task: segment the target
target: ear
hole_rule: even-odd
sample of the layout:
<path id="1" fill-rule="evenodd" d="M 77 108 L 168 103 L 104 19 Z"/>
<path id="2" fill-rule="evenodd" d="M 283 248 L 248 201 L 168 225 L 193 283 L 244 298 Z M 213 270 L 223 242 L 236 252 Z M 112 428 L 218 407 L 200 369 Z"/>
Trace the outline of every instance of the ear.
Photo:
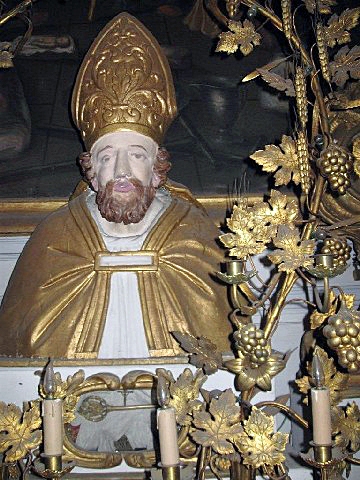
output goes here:
<path id="1" fill-rule="evenodd" d="M 158 188 L 160 184 L 160 178 L 158 174 L 154 172 L 153 173 L 152 179 L 151 181 L 152 185 L 154 188 Z"/>
<path id="2" fill-rule="evenodd" d="M 93 179 L 91 181 L 91 185 L 94 191 L 97 192 L 98 190 L 98 181 L 96 175 L 95 175 Z"/>

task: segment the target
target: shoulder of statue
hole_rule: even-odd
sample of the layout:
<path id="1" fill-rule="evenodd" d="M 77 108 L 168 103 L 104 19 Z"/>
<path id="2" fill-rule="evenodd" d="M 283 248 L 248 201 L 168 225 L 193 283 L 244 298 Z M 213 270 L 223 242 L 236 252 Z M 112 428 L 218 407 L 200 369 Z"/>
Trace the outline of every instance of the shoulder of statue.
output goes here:
<path id="1" fill-rule="evenodd" d="M 163 187 L 168 191 L 169 191 L 172 196 L 176 198 L 187 202 L 191 204 L 195 207 L 201 209 L 205 213 L 207 213 L 205 209 L 199 201 L 194 197 L 192 193 L 188 188 L 181 184 L 173 181 L 168 179 Z"/>

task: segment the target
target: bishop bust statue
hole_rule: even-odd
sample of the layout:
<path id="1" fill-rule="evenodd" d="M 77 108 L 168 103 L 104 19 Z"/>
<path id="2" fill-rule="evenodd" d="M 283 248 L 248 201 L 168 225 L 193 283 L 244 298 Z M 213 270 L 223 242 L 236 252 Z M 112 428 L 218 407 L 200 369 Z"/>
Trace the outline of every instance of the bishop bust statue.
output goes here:
<path id="1" fill-rule="evenodd" d="M 166 178 L 170 165 L 166 150 L 160 147 L 165 131 L 176 114 L 175 94 L 169 66 L 157 42 L 141 23 L 125 12 L 113 19 L 96 38 L 80 67 L 73 93 L 72 106 L 73 117 L 88 151 L 80 156 L 80 163 L 89 186 L 66 205 L 46 218 L 36 229 L 27 243 L 10 279 L 0 312 L 1 337 L 0 342 L 0 355 L 81 358 L 120 358 L 176 355 L 182 351 L 170 332 L 175 330 L 208 337 L 223 351 L 230 351 L 229 336 L 231 328 L 227 318 L 229 311 L 225 288 L 215 282 L 211 276 L 219 267 L 222 257 L 216 242 L 217 230 L 201 207 L 186 188 L 173 184 Z"/>

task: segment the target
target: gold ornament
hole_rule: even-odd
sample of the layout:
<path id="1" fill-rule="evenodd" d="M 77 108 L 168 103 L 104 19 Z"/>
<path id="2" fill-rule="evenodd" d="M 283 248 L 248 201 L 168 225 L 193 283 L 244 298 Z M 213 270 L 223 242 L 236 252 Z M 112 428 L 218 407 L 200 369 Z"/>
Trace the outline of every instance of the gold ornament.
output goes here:
<path id="1" fill-rule="evenodd" d="M 5 452 L 5 458 L 6 462 L 14 462 L 23 458 L 32 450 L 40 445 L 42 438 L 42 434 L 40 429 L 42 422 L 40 414 L 39 402 L 35 401 L 30 403 L 29 407 L 23 412 L 19 407 L 12 404 L 8 405 L 0 401 L 0 452 Z"/>
<path id="2" fill-rule="evenodd" d="M 292 225 L 292 222 L 299 216 L 299 211 L 296 202 L 293 200 L 288 201 L 287 196 L 276 190 L 271 190 L 269 201 L 257 201 L 250 207 L 245 199 L 239 199 L 238 204 L 234 205 L 231 217 L 227 220 L 227 224 L 232 233 L 228 233 L 224 234 L 219 237 L 220 241 L 229 249 L 229 255 L 242 259 L 246 259 L 248 255 L 261 253 L 265 250 L 266 246 L 276 235 L 279 225 L 286 224 Z"/>
<path id="3" fill-rule="evenodd" d="M 251 53 L 256 45 L 260 45 L 261 35 L 255 31 L 254 25 L 248 20 L 244 20 L 243 23 L 230 20 L 228 23 L 229 32 L 220 33 L 218 44 L 216 48 L 216 52 L 225 52 L 229 54 L 234 53 L 239 49 L 245 56 Z"/>
<path id="4" fill-rule="evenodd" d="M 305 129 L 307 121 L 307 99 L 306 82 L 304 73 L 303 69 L 299 66 L 297 66 L 296 69 L 294 83 L 295 88 L 297 109 L 298 117 L 300 121 L 302 128 Z"/>
<path id="5" fill-rule="evenodd" d="M 284 92 L 287 96 L 291 97 L 295 97 L 295 90 L 293 82 L 290 78 L 285 79 L 280 75 L 269 71 L 263 68 L 258 68 L 256 70 L 263 80 L 267 83 L 273 88 L 279 91 Z M 244 82 L 246 79 L 241 80 Z"/>
<path id="6" fill-rule="evenodd" d="M 334 143 L 330 143 L 328 147 L 322 151 L 319 159 L 318 160 L 318 165 L 320 169 L 320 173 L 328 180 L 331 190 L 336 191 L 340 194 L 343 195 L 350 186 L 350 181 L 349 174 L 353 168 L 353 160 L 350 152 L 345 148 Z"/>
<path id="7" fill-rule="evenodd" d="M 240 423 L 240 408 L 236 403 L 236 398 L 232 391 L 228 389 L 217 398 L 213 398 L 210 403 L 209 411 L 198 411 L 194 412 L 194 419 L 193 423 L 196 428 L 191 434 L 195 442 L 205 447 L 210 447 L 216 452 L 220 454 L 230 454 L 234 452 L 234 442 L 236 442 L 243 429 Z"/>
<path id="8" fill-rule="evenodd" d="M 356 138 L 353 144 L 353 149 L 354 165 L 353 164 L 354 171 L 358 177 L 359 175 L 360 177 L 360 137 L 359 137 L 357 138 Z"/>
<path id="9" fill-rule="evenodd" d="M 331 76 L 331 81 L 335 83 L 340 87 L 343 88 L 346 82 L 349 78 L 358 79 L 360 78 L 360 46 L 355 45 L 351 49 L 346 45 L 340 49 L 334 57 L 334 59 L 329 65 Z"/>
<path id="10" fill-rule="evenodd" d="M 329 47 L 333 47 L 337 44 L 340 45 L 348 42 L 351 40 L 351 36 L 349 32 L 352 28 L 356 27 L 358 23 L 360 15 L 360 7 L 356 8 L 350 9 L 345 9 L 340 15 L 334 14 L 331 17 L 328 22 L 328 26 L 324 28 L 325 40 Z"/>
<path id="11" fill-rule="evenodd" d="M 244 421 L 244 430 L 241 434 L 239 440 L 236 441 L 236 445 L 242 454 L 245 464 L 257 468 L 264 466 L 274 466 L 279 465 L 285 461 L 284 451 L 290 434 L 278 432 L 274 432 L 274 419 L 263 412 L 254 406 L 248 419 Z"/>
<path id="12" fill-rule="evenodd" d="M 289 41 L 291 40 L 292 28 L 291 4 L 291 0 L 281 0 L 282 18 L 283 31 L 285 36 Z"/>
<path id="13" fill-rule="evenodd" d="M 72 112 L 75 123 L 78 127 L 88 150 L 98 138 L 105 134 L 120 131 L 135 131 L 150 137 L 158 143 L 162 142 L 165 132 L 176 115 L 176 98 L 171 73 L 167 60 L 155 38 L 138 20 L 126 13 L 121 13 L 107 24 L 95 40 L 85 57 L 78 73 L 72 99 Z"/>
<path id="14" fill-rule="evenodd" d="M 296 145 L 297 155 L 299 163 L 299 167 L 301 180 L 301 185 L 303 192 L 307 195 L 310 189 L 310 167 L 309 162 L 308 143 L 305 129 L 298 132 L 298 137 L 296 141 Z M 303 114 L 303 121 L 305 121 L 307 117 Z"/>
<path id="15" fill-rule="evenodd" d="M 233 18 L 237 14 L 239 5 L 240 5 L 241 1 L 242 0 L 226 0 L 226 9 L 230 18 Z"/>
<path id="16" fill-rule="evenodd" d="M 263 330 L 259 329 L 255 325 L 250 323 L 244 326 L 234 333 L 233 337 L 235 341 L 235 348 L 244 356 L 248 356 L 250 360 L 250 366 L 253 368 L 257 368 L 261 365 L 267 362 L 267 360 L 271 353 L 271 347 L 265 338 Z"/>
<path id="17" fill-rule="evenodd" d="M 276 172 L 274 176 L 276 186 L 287 185 L 292 180 L 297 185 L 299 184 L 301 179 L 298 159 L 294 140 L 290 136 L 283 135 L 280 147 L 273 145 L 265 145 L 265 150 L 258 150 L 249 157 L 262 166 L 263 171 L 268 172 Z"/>
<path id="18" fill-rule="evenodd" d="M 334 267 L 346 267 L 347 262 L 350 258 L 351 246 L 347 244 L 347 240 L 345 239 L 331 237 L 325 239 L 323 247 L 321 249 L 321 253 L 327 254 L 331 255 L 333 259 L 333 263 Z"/>
<path id="19" fill-rule="evenodd" d="M 285 225 L 279 226 L 278 235 L 274 238 L 274 245 L 279 248 L 272 253 L 268 255 L 268 258 L 275 264 L 279 265 L 278 269 L 281 271 L 291 272 L 298 268 L 303 267 L 305 268 L 313 264 L 313 260 L 312 256 L 314 252 L 315 244 L 315 240 L 308 240 L 300 241 L 300 235 L 298 230 Z"/>
<path id="20" fill-rule="evenodd" d="M 337 4 L 336 0 L 303 0 L 307 9 L 309 13 L 314 14 L 317 9 L 320 14 L 327 15 L 331 13 L 331 6 L 337 5 Z"/>
<path id="21" fill-rule="evenodd" d="M 319 21 L 316 26 L 316 38 L 318 50 L 320 66 L 323 77 L 327 82 L 330 82 L 330 78 L 329 59 L 326 41 L 325 38 L 324 25 Z"/>
<path id="22" fill-rule="evenodd" d="M 354 452 L 360 449 L 360 411 L 358 405 L 354 402 L 353 402 L 345 407 L 333 407 L 331 416 L 332 422 L 332 430 L 335 435 L 335 445 L 344 449 L 348 449 Z"/>
<path id="23" fill-rule="evenodd" d="M 347 369 L 350 372 L 357 372 L 360 368 L 360 313 L 352 308 L 348 308 L 345 303 L 342 303 L 338 312 L 332 315 L 328 319 L 328 324 L 324 327 L 323 332 L 324 335 L 327 339 L 327 343 L 329 347 L 337 352 L 340 365 Z"/>
<path id="24" fill-rule="evenodd" d="M 201 370 L 196 371 L 195 376 L 190 369 L 186 368 L 180 375 L 176 381 L 171 382 L 169 387 L 170 397 L 168 405 L 175 408 L 176 414 L 176 420 L 179 425 L 183 426 L 191 424 L 193 411 L 200 409 L 202 402 L 198 399 L 201 387 L 207 379 L 207 376 L 203 374 Z"/>
<path id="25" fill-rule="evenodd" d="M 315 351 L 322 365 L 324 373 L 324 385 L 329 388 L 331 405 L 337 405 L 344 397 L 347 384 L 348 384 L 349 375 L 338 372 L 334 364 L 334 360 L 328 357 L 327 353 L 323 349 L 316 347 Z M 294 381 L 299 389 L 305 396 L 303 400 L 303 404 L 308 404 L 308 392 L 312 385 L 312 362 L 308 362 L 307 367 L 308 375 Z"/>
<path id="26" fill-rule="evenodd" d="M 317 310 L 315 310 L 311 313 L 310 318 L 310 328 L 313 329 L 319 328 L 328 318 L 328 317 L 336 312 L 338 303 L 338 298 L 331 289 L 329 295 L 329 308 L 328 312 L 324 313 L 320 312 Z"/>
<path id="27" fill-rule="evenodd" d="M 189 362 L 193 365 L 199 368 L 202 368 L 206 374 L 211 374 L 216 372 L 222 365 L 222 357 L 220 352 L 218 352 L 216 346 L 209 340 L 205 337 L 201 337 L 198 339 L 190 334 L 174 331 L 173 330 L 172 334 L 181 345 L 182 349 L 190 353 Z"/>
<path id="28" fill-rule="evenodd" d="M 287 360 L 286 355 L 275 351 L 271 351 L 271 346 L 268 344 L 262 349 L 266 350 L 268 355 L 265 362 L 262 362 L 262 358 L 256 362 L 253 361 L 256 356 L 256 348 L 251 346 L 251 350 L 244 355 L 240 350 L 237 352 L 238 358 L 225 362 L 225 365 L 228 370 L 236 375 L 235 379 L 235 383 L 237 390 L 242 391 L 248 390 L 256 386 L 265 391 L 272 390 L 271 379 L 285 368 Z M 262 353 L 262 357 L 265 357 L 263 350 Z"/>

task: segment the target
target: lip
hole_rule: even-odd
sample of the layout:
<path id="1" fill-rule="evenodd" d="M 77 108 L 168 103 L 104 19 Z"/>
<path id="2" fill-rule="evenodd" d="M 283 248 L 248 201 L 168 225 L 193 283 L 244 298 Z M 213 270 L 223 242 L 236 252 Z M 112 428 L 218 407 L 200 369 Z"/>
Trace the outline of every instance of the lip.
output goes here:
<path id="1" fill-rule="evenodd" d="M 120 181 L 114 182 L 113 191 L 123 193 L 129 192 L 135 190 L 135 186 L 130 182 L 127 180 L 124 180 Z"/>

